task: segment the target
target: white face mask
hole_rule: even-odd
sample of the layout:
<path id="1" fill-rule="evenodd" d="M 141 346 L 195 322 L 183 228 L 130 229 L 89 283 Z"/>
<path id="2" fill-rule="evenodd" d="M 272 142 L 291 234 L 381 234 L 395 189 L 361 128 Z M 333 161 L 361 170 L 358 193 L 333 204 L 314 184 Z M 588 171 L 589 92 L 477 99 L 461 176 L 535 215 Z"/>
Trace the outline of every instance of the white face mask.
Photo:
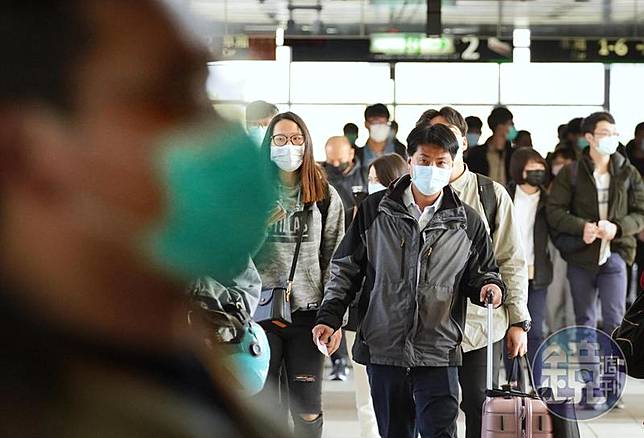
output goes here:
<path id="1" fill-rule="evenodd" d="M 286 172 L 293 172 L 300 168 L 303 162 L 305 146 L 287 145 L 283 146 L 271 146 L 271 160 L 282 170 Z"/>
<path id="2" fill-rule="evenodd" d="M 387 189 L 388 188 L 379 183 L 369 183 L 368 186 L 368 193 L 371 194 L 379 192 Z"/>
<path id="3" fill-rule="evenodd" d="M 387 140 L 389 136 L 391 129 L 389 125 L 385 124 L 374 124 L 369 126 L 370 138 L 377 142 L 383 142 Z"/>

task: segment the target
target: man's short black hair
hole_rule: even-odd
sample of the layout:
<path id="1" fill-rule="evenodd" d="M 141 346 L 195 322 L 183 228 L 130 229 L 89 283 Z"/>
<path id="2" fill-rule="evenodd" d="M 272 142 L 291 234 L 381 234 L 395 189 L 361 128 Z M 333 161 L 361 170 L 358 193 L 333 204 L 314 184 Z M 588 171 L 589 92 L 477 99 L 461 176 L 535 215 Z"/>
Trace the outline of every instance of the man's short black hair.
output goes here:
<path id="1" fill-rule="evenodd" d="M 278 109 L 275 105 L 262 100 L 258 100 L 250 103 L 246 106 L 246 122 L 254 122 L 266 118 L 273 117 L 279 113 Z"/>
<path id="2" fill-rule="evenodd" d="M 346 123 L 343 128 L 343 132 L 345 136 L 352 135 L 358 136 L 359 132 L 359 130 L 358 126 L 353 123 Z"/>
<path id="3" fill-rule="evenodd" d="M 511 111 L 507 108 L 503 106 L 498 106 L 493 109 L 488 117 L 487 122 L 489 127 L 493 132 L 497 126 L 501 125 L 513 120 L 513 115 Z"/>
<path id="4" fill-rule="evenodd" d="M 468 129 L 468 133 L 472 128 L 481 132 L 483 124 L 481 119 L 475 116 L 469 116 L 465 118 L 465 119 Z"/>
<path id="5" fill-rule="evenodd" d="M 634 136 L 637 137 L 640 132 L 644 133 L 644 122 L 640 122 L 635 128 L 634 132 Z"/>
<path id="6" fill-rule="evenodd" d="M 413 156 L 420 145 L 428 145 L 437 146 L 450 153 L 451 157 L 454 158 L 458 150 L 459 146 L 455 135 L 447 126 L 440 124 L 431 126 L 426 124 L 422 124 L 415 127 L 411 132 L 407 138 L 407 149 L 409 157 Z"/>
<path id="7" fill-rule="evenodd" d="M 383 104 L 377 103 L 366 108 L 364 114 L 365 121 L 372 117 L 385 117 L 388 121 L 390 118 L 390 113 L 387 107 Z"/>
<path id="8" fill-rule="evenodd" d="M 599 122 L 604 121 L 608 122 L 613 125 L 615 124 L 615 120 L 611 114 L 607 112 L 595 112 L 590 115 L 584 119 L 581 125 L 581 130 L 583 134 L 589 133 L 593 134 L 596 128 L 596 126 Z"/>
<path id="9" fill-rule="evenodd" d="M 40 2 L 29 0 L 5 0 L 0 15 L 0 51 L 3 65 L 0 69 L 0 106 L 15 104 L 30 101 L 41 101 L 65 109 L 71 109 L 74 98 L 72 94 L 73 84 L 73 76 L 76 65 L 90 48 L 92 41 L 92 33 L 84 2 L 77 0 L 51 0 Z"/>
<path id="10" fill-rule="evenodd" d="M 583 118 L 579 117 L 578 118 L 574 118 L 570 120 L 567 124 L 566 131 L 567 134 L 571 134 L 578 135 L 582 134 L 582 130 L 581 125 L 582 127 Z"/>
<path id="11" fill-rule="evenodd" d="M 429 125 L 434 118 L 441 116 L 446 119 L 449 124 L 457 127 L 463 136 L 465 136 L 467 132 L 467 123 L 460 113 L 451 107 L 445 106 L 439 110 L 431 109 L 424 112 L 419 119 L 416 124 L 418 126 L 422 124 Z"/>

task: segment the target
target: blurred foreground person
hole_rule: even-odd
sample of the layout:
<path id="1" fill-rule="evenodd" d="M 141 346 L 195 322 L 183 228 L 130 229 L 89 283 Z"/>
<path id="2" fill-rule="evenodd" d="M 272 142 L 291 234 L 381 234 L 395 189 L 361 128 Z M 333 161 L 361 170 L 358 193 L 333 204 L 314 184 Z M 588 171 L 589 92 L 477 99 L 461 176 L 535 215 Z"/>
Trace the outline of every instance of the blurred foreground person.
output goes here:
<path id="1" fill-rule="evenodd" d="M 0 323 L 0 436 L 61 437 L 113 436 L 162 437 L 253 437 L 282 436 L 241 404 L 225 383 L 228 374 L 216 372 L 213 380 L 192 353 L 198 341 L 187 328 L 183 291 L 187 280 L 207 275 L 227 282 L 248 267 L 248 256 L 261 244 L 272 201 L 269 172 L 258 151 L 238 127 L 228 126 L 211 115 L 205 92 L 206 57 L 176 25 L 170 13 L 153 1 L 100 0 L 35 2 L 11 0 L 4 3 L 0 23 L 0 47 L 6 63 L 0 71 L 1 260 Z M 242 196 L 234 189 L 252 180 L 256 189 Z"/>

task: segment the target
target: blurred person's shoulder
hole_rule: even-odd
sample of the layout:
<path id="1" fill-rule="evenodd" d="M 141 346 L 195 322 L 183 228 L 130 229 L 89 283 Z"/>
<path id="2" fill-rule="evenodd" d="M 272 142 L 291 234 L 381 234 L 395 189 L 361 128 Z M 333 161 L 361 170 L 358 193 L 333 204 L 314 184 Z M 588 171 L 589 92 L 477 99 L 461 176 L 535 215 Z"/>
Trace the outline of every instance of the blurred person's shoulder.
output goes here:
<path id="1" fill-rule="evenodd" d="M 253 410 L 244 408 L 241 414 L 239 405 L 229 404 L 230 395 L 222 392 L 213 384 L 205 368 L 193 356 L 151 355 L 87 342 L 79 337 L 63 335 L 21 313 L 14 307 L 3 305 L 0 310 L 0 338 L 3 348 L 0 363 L 0 436 L 50 437 L 125 436 L 154 437 L 212 437 L 215 430 L 215 436 L 235 437 L 284 436 L 280 434 L 265 435 L 249 433 L 248 418 Z"/>

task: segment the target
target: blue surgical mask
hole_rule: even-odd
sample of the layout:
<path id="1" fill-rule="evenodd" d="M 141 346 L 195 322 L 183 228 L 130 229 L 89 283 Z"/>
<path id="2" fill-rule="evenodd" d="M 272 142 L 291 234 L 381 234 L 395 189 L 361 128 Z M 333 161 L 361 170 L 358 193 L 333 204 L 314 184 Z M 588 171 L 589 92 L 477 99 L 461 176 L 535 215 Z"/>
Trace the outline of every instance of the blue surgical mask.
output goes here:
<path id="1" fill-rule="evenodd" d="M 297 146 L 288 144 L 283 146 L 271 146 L 271 159 L 279 168 L 285 172 L 293 172 L 300 168 L 303 163 L 303 159 L 305 150 L 305 146 Z"/>
<path id="2" fill-rule="evenodd" d="M 447 169 L 434 166 L 426 166 L 414 165 L 412 180 L 417 189 L 426 196 L 430 196 L 439 192 L 446 186 L 449 184 L 452 169 L 447 167 Z"/>
<path id="3" fill-rule="evenodd" d="M 614 154 L 616 152 L 619 145 L 619 140 L 617 136 L 606 136 L 599 140 L 597 145 L 597 149 L 599 153 L 606 156 Z"/>
<path id="4" fill-rule="evenodd" d="M 265 237 L 266 224 L 275 201 L 277 183 L 267 158 L 263 154 L 238 126 L 229 123 L 180 131 L 161 140 L 160 154 L 157 160 L 157 177 L 165 191 L 166 212 L 162 218 L 143 232 L 141 241 L 144 254 L 157 266 L 172 273 L 176 278 L 188 280 L 204 276 L 211 276 L 220 280 L 231 279 L 247 266 L 249 256 L 257 250 Z M 248 186 L 248 181 L 253 181 L 252 188 Z"/>
<path id="5" fill-rule="evenodd" d="M 379 183 L 369 183 L 368 186 L 368 193 L 371 194 L 379 192 L 387 189 L 388 188 Z"/>
<path id="6" fill-rule="evenodd" d="M 578 137 L 576 146 L 583 150 L 584 149 L 589 146 L 589 144 L 585 137 L 581 136 L 583 137 Z"/>
<path id="7" fill-rule="evenodd" d="M 267 128 L 262 126 L 254 126 L 248 129 L 248 134 L 252 140 L 254 140 L 257 145 L 261 146 L 265 137 L 267 130 Z"/>
<path id="8" fill-rule="evenodd" d="M 469 147 L 473 147 L 478 145 L 478 142 L 480 138 L 480 135 L 475 133 L 468 133 L 466 134 L 468 145 Z"/>

